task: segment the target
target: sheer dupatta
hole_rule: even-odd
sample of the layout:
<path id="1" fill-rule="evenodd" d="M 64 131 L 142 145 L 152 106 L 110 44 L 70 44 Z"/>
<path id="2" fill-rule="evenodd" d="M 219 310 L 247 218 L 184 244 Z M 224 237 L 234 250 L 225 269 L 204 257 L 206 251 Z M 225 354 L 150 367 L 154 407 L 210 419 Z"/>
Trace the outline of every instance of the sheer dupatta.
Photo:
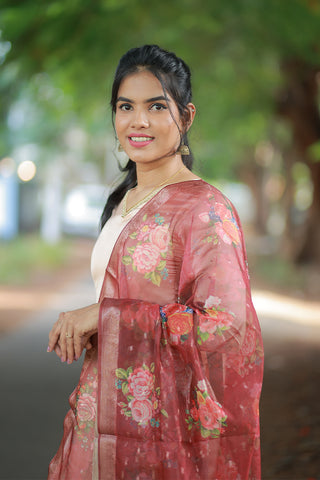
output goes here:
<path id="1" fill-rule="evenodd" d="M 172 480 L 217 479 L 252 480 L 260 478 L 259 401 L 262 380 L 263 354 L 260 329 L 252 303 L 242 232 L 237 215 L 229 201 L 215 188 L 202 181 L 190 181 L 167 186 L 142 208 L 123 230 L 113 250 L 102 289 L 98 341 L 98 451 L 100 479 Z"/>

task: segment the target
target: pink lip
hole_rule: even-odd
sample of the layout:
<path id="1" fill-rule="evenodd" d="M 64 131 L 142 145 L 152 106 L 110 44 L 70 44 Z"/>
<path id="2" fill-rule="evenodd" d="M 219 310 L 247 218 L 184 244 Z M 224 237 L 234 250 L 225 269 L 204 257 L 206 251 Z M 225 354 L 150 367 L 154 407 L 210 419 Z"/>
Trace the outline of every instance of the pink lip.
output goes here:
<path id="1" fill-rule="evenodd" d="M 148 135 L 139 133 L 140 134 L 133 134 L 128 137 L 128 140 L 131 146 L 138 148 L 141 148 L 146 146 L 150 144 L 154 139 L 155 138 Z M 147 137 L 151 139 L 146 141 L 141 142 L 137 142 L 131 139 L 133 138 L 130 137 Z"/>

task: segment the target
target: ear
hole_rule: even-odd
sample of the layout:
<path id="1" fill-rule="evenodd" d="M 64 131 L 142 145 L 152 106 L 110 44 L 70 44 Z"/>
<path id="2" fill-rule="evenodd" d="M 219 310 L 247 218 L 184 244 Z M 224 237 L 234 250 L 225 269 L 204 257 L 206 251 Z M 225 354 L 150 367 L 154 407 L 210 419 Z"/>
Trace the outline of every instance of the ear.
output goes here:
<path id="1" fill-rule="evenodd" d="M 186 107 L 188 111 L 188 119 L 186 123 L 186 132 L 189 130 L 193 122 L 196 112 L 196 108 L 194 104 L 190 102 L 191 103 L 188 103 Z"/>

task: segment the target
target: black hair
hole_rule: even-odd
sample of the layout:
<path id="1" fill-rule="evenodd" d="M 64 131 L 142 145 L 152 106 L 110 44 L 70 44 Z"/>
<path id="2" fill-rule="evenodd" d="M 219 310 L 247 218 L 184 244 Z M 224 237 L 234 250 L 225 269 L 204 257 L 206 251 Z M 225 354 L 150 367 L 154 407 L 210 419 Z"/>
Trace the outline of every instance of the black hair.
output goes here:
<path id="1" fill-rule="evenodd" d="M 144 46 L 131 49 L 122 56 L 116 70 L 112 88 L 111 103 L 114 126 L 114 116 L 116 109 L 119 88 L 124 78 L 130 74 L 143 70 L 149 71 L 158 79 L 162 86 L 165 96 L 167 92 L 172 97 L 175 102 L 182 120 L 186 124 L 189 118 L 189 111 L 186 106 L 192 100 L 191 77 L 190 69 L 184 61 L 172 53 L 162 49 L 156 45 L 144 45 Z M 101 229 L 111 215 L 114 208 L 120 203 L 127 191 L 137 185 L 136 165 L 130 158 L 125 167 L 119 167 L 121 171 L 128 173 L 125 178 L 110 195 L 104 208 L 101 218 Z M 191 151 L 189 155 L 182 155 L 182 162 L 190 169 L 192 169 L 193 157 Z M 187 131 L 181 132 L 179 128 L 180 134 L 180 145 L 183 143 L 189 147 Z"/>

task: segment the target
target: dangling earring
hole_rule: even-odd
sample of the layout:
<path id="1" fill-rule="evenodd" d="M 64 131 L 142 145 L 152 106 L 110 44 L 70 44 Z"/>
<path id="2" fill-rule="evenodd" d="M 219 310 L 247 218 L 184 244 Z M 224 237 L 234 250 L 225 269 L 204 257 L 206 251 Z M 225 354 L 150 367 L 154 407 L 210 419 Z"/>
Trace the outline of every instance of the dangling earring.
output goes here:
<path id="1" fill-rule="evenodd" d="M 181 155 L 185 155 L 186 156 L 190 155 L 190 150 L 188 146 L 184 144 L 184 141 L 182 141 L 182 143 L 178 150 L 178 151 Z"/>
<path id="2" fill-rule="evenodd" d="M 118 152 L 123 152 L 124 150 L 121 144 L 119 142 L 118 147 Z"/>

